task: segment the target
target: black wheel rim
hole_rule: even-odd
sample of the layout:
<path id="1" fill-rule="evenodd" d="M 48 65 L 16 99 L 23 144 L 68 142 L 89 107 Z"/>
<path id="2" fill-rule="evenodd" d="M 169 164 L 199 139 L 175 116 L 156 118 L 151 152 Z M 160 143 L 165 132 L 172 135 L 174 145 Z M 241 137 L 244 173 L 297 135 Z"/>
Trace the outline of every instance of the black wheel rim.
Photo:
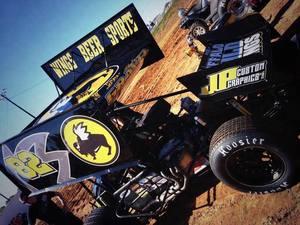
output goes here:
<path id="1" fill-rule="evenodd" d="M 285 165 L 283 159 L 277 154 L 264 148 L 260 147 L 249 147 L 233 152 L 227 159 L 225 164 L 227 173 L 229 174 L 229 176 L 239 183 L 249 186 L 264 186 L 275 182 L 280 179 L 284 172 Z"/>

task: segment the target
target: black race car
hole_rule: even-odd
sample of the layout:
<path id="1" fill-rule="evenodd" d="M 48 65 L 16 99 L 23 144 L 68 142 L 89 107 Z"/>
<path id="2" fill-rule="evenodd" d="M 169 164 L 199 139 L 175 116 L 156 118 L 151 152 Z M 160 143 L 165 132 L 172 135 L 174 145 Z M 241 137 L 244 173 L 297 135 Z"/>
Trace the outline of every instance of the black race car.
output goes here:
<path id="1" fill-rule="evenodd" d="M 136 71 L 162 58 L 163 55 L 133 5 L 130 5 L 106 22 L 42 66 L 47 73 L 64 93 L 19 134 L 1 144 L 0 159 L 0 168 L 20 189 L 29 191 L 34 195 L 87 179 L 94 184 L 94 193 L 85 187 L 95 198 L 95 208 L 85 222 L 87 224 L 108 224 L 144 223 L 148 218 L 159 217 L 167 211 L 169 204 L 185 191 L 192 179 L 202 179 L 202 185 L 206 182 L 202 175 L 210 170 L 224 183 L 240 191 L 261 194 L 273 193 L 287 189 L 294 184 L 299 145 L 299 50 L 292 42 L 281 40 L 271 42 L 273 31 L 265 20 L 259 15 L 252 15 L 236 23 L 201 36 L 201 42 L 205 44 L 206 49 L 198 71 L 178 79 L 187 89 L 128 105 L 117 102 L 116 97 Z M 199 97 L 197 101 L 187 98 L 181 99 L 181 111 L 176 115 L 170 112 L 171 105 L 163 99 L 189 91 Z M 157 101 L 146 114 L 139 114 L 130 108 L 151 101 Z"/>

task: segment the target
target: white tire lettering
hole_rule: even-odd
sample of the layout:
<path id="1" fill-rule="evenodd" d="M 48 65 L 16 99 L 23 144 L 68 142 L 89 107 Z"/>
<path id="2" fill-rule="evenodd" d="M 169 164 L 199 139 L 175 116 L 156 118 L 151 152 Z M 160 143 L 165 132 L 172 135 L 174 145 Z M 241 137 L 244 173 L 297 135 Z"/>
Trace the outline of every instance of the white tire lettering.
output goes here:
<path id="1" fill-rule="evenodd" d="M 223 147 L 223 146 L 217 150 L 220 152 L 225 158 L 226 156 L 229 152 L 225 151 Z"/>
<path id="2" fill-rule="evenodd" d="M 290 185 L 286 182 L 284 182 L 279 186 L 283 188 L 286 188 Z"/>
<path id="3" fill-rule="evenodd" d="M 248 137 L 246 137 L 246 140 L 247 144 L 250 144 Z"/>
<path id="4" fill-rule="evenodd" d="M 264 140 L 263 138 L 260 138 L 260 143 L 261 145 Z"/>
<path id="5" fill-rule="evenodd" d="M 232 150 L 232 147 L 230 145 L 226 145 L 226 149 L 230 151 Z"/>
<path id="6" fill-rule="evenodd" d="M 236 141 L 234 141 L 229 144 L 225 146 L 221 146 L 218 150 L 223 156 L 224 157 L 226 157 L 230 151 L 232 151 L 234 149 L 239 147 L 240 146 L 255 144 L 254 145 L 260 144 L 261 146 L 265 140 L 266 139 L 260 138 L 255 138 L 257 137 L 252 138 L 248 138 L 247 135 L 243 141 L 242 139 L 235 142 Z"/>
<path id="7" fill-rule="evenodd" d="M 234 148 L 238 147 L 238 144 L 235 142 L 233 142 L 232 145 Z"/>

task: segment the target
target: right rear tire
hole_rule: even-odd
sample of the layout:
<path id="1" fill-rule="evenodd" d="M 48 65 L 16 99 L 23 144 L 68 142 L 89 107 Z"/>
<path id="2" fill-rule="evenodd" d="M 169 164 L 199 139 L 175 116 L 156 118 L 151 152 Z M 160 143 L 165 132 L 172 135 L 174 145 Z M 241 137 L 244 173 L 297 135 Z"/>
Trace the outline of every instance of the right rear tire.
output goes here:
<path id="1" fill-rule="evenodd" d="M 224 123 L 218 128 L 212 138 L 210 145 L 210 162 L 211 168 L 215 175 L 224 183 L 240 191 L 261 194 L 276 192 L 284 190 L 292 185 L 294 180 L 295 168 L 294 161 L 289 152 L 289 143 L 284 140 L 284 137 L 271 135 L 270 132 L 266 132 L 264 128 L 259 127 L 255 120 L 249 117 L 242 116 L 235 118 Z"/>

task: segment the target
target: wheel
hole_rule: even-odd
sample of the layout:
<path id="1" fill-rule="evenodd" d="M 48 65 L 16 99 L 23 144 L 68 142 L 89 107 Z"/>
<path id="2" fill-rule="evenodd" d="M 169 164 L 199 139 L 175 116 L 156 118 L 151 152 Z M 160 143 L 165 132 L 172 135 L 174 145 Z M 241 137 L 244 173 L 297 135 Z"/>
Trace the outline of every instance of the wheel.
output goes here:
<path id="1" fill-rule="evenodd" d="M 192 24 L 190 28 L 190 32 L 194 39 L 199 39 L 200 36 L 208 32 L 209 29 L 206 23 L 201 21 L 197 21 Z"/>
<path id="2" fill-rule="evenodd" d="M 116 216 L 113 209 L 112 208 L 104 207 L 100 207 L 102 208 L 97 208 L 93 210 L 92 211 L 85 219 L 83 225 L 139 225 L 138 221 L 135 219 L 121 219 Z"/>
<path id="3" fill-rule="evenodd" d="M 283 144 L 271 135 L 256 126 L 254 121 L 249 117 L 238 117 L 224 123 L 217 129 L 212 138 L 210 145 L 210 151 L 209 153 L 210 163 L 213 173 L 224 183 L 240 191 L 261 194 L 271 193 L 284 190 L 292 185 L 294 176 L 294 164 L 288 152 L 283 150 Z"/>

